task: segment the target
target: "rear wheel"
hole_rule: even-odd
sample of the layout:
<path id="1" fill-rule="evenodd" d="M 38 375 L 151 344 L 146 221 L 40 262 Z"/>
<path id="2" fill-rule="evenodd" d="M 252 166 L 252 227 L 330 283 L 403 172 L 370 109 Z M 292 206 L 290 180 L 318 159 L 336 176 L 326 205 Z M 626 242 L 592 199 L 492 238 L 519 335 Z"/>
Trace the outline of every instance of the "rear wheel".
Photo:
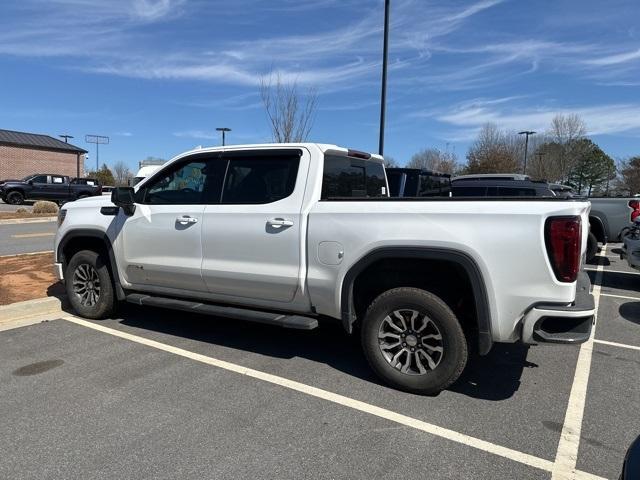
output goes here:
<path id="1" fill-rule="evenodd" d="M 371 367 L 380 378 L 392 386 L 410 392 L 424 394 L 436 394 L 445 389 L 458 379 L 466 364 L 468 355 L 467 342 L 463 331 L 455 315 L 447 305 L 438 297 L 429 292 L 414 288 L 403 287 L 390 290 L 377 297 L 369 306 L 362 325 L 361 337 L 364 353 Z"/>
<path id="2" fill-rule="evenodd" d="M 65 274 L 65 279 L 67 295 L 73 308 L 80 316 L 93 319 L 99 319 L 107 317 L 114 311 L 115 303 L 114 290 L 111 275 L 107 266 L 99 254 L 93 251 L 85 250 L 76 253 L 69 262 Z"/>
<path id="3" fill-rule="evenodd" d="M 22 205 L 24 202 L 24 196 L 21 192 L 17 191 L 12 191 L 7 194 L 6 199 L 7 203 L 15 205 Z"/>
<path id="4" fill-rule="evenodd" d="M 590 262 L 594 260 L 597 253 L 598 245 L 597 239 L 594 234 L 590 231 L 588 235 L 587 243 L 586 258 L 587 262 Z"/>

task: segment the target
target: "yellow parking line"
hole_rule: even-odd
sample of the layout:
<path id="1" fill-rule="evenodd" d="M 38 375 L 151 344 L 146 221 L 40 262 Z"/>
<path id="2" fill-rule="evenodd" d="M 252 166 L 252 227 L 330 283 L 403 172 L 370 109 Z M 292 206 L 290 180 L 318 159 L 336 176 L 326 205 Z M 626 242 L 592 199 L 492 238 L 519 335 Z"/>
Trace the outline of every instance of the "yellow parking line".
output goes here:
<path id="1" fill-rule="evenodd" d="M 72 316 L 61 317 L 67 321 L 117 337 L 229 371 L 273 384 L 381 418 L 451 441 L 502 457 L 513 461 L 549 472 L 553 470 L 554 465 L 552 461 L 506 447 L 429 423 L 383 408 L 315 387 L 282 377 L 214 358 L 162 343 L 154 340 L 107 327 Z M 582 480 L 603 480 L 602 477 L 574 469 L 571 478 Z"/>
<path id="2" fill-rule="evenodd" d="M 33 238 L 37 237 L 54 236 L 55 234 L 56 233 L 46 232 L 42 232 L 44 233 L 39 233 L 21 234 L 11 235 L 12 238 Z"/>

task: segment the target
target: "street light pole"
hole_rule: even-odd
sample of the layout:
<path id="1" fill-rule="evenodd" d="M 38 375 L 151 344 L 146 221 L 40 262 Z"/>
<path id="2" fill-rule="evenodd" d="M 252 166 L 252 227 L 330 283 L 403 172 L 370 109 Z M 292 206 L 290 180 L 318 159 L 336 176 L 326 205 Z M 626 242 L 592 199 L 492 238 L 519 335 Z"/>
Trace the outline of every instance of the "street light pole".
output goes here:
<path id="1" fill-rule="evenodd" d="M 222 127 L 218 127 L 220 128 L 216 128 L 216 130 L 221 132 L 222 134 L 222 146 L 225 146 L 226 140 L 225 134 L 226 132 L 230 132 L 231 130 L 230 128 Z"/>
<path id="2" fill-rule="evenodd" d="M 383 156 L 384 148 L 385 117 L 386 115 L 386 100 L 387 78 L 388 54 L 389 17 L 390 13 L 390 0 L 385 0 L 384 30 L 383 53 L 382 78 L 381 97 L 380 125 L 379 130 L 379 148 L 378 153 Z"/>
<path id="3" fill-rule="evenodd" d="M 526 174 L 527 157 L 528 151 L 528 140 L 529 136 L 534 134 L 537 132 L 533 131 L 520 131 L 522 132 L 517 132 L 521 135 L 525 134 L 525 150 L 524 163 L 523 174 Z"/>

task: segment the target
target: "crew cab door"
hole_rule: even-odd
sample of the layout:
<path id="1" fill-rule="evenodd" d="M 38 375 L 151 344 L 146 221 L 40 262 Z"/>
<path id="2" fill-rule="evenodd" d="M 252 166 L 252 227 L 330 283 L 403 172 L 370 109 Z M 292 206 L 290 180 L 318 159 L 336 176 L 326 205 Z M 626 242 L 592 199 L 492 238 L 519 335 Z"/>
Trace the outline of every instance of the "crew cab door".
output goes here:
<path id="1" fill-rule="evenodd" d="M 28 193 L 28 198 L 39 199 L 47 199 L 52 198 L 52 192 L 53 186 L 50 182 L 50 176 L 46 175 L 38 175 L 29 180 L 29 184 L 31 185 L 31 190 L 29 194 Z"/>
<path id="2" fill-rule="evenodd" d="M 72 200 L 69 197 L 70 187 L 66 177 L 57 175 L 51 175 L 51 183 L 49 189 L 49 198 L 59 200 Z"/>
<path id="3" fill-rule="evenodd" d="M 302 216 L 301 211 L 309 163 L 309 152 L 302 149 L 265 149 L 229 152 L 225 152 L 224 157 L 228 164 L 220 204 L 205 207 L 203 230 L 203 252 L 202 273 L 209 292 L 225 300 L 234 301 L 231 297 L 278 302 L 289 302 L 293 300 L 300 281 Z"/>
<path id="4" fill-rule="evenodd" d="M 209 198 L 218 199 L 224 170 L 219 171 L 210 156 L 194 155 L 160 171 L 136 192 L 136 209 L 133 215 L 125 220 L 122 228 L 120 249 L 126 281 L 140 287 L 170 289 L 177 293 L 181 291 L 194 292 L 207 292 L 201 273 L 203 213 Z"/>

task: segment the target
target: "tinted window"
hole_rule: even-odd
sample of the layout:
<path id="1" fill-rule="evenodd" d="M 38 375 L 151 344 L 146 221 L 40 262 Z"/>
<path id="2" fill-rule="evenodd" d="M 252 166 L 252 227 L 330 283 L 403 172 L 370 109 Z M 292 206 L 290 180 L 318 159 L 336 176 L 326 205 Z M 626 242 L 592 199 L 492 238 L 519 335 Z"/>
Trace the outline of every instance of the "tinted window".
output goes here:
<path id="1" fill-rule="evenodd" d="M 460 187 L 454 186 L 452 189 L 452 195 L 455 197 L 474 197 L 485 196 L 486 187 Z"/>
<path id="2" fill-rule="evenodd" d="M 285 198 L 292 194 L 295 186 L 299 163 L 299 156 L 261 156 L 254 158 L 242 158 L 230 159 L 222 196 L 222 204 L 262 204 L 271 203 Z"/>
<path id="3" fill-rule="evenodd" d="M 207 160 L 199 159 L 176 166 L 166 172 L 161 172 L 160 175 L 151 180 L 144 190 L 144 203 L 151 204 L 198 204 L 207 203 L 207 197 L 204 189 L 211 189 L 216 179 L 216 175 L 212 168 Z"/>
<path id="4" fill-rule="evenodd" d="M 532 188 L 514 187 L 498 187 L 498 196 L 536 196 L 536 190 Z"/>
<path id="5" fill-rule="evenodd" d="M 418 193 L 419 197 L 445 196 L 448 196 L 450 189 L 450 183 L 448 178 L 432 175 L 421 175 L 420 189 Z"/>
<path id="6" fill-rule="evenodd" d="M 325 156 L 323 177 L 322 194 L 323 199 L 334 197 L 387 197 L 384 168 L 381 163 L 339 156 Z"/>
<path id="7" fill-rule="evenodd" d="M 414 197 L 418 195 L 419 176 L 417 172 L 407 172 L 406 182 L 404 190 L 404 197 Z"/>
<path id="8" fill-rule="evenodd" d="M 31 177 L 31 181 L 33 181 L 33 183 L 47 183 L 47 175 L 39 175 L 32 178 Z"/>
<path id="9" fill-rule="evenodd" d="M 389 186 L 390 194 L 391 196 L 395 197 L 399 196 L 400 192 L 403 175 L 403 173 L 395 171 L 391 171 L 391 172 L 387 170 L 387 178 Z"/>

